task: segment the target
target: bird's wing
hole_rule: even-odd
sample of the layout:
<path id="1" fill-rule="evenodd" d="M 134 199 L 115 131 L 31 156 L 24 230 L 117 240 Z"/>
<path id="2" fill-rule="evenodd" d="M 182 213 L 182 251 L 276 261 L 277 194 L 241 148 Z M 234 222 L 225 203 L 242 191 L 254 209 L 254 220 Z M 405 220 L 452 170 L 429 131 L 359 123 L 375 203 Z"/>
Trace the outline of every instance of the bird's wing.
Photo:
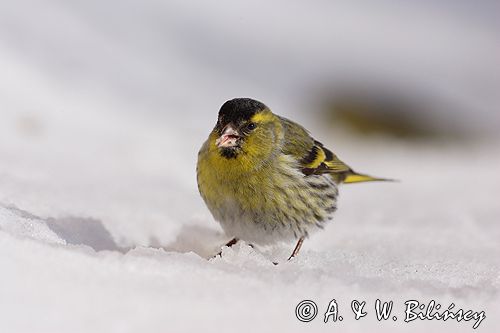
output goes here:
<path id="1" fill-rule="evenodd" d="M 285 139 L 283 143 L 282 151 L 286 154 L 291 155 L 297 160 L 301 169 L 305 176 L 324 174 L 330 174 L 337 183 L 354 183 L 372 181 L 381 181 L 386 179 L 377 178 L 362 174 L 356 172 L 341 160 L 321 143 L 313 139 L 307 131 L 301 126 L 287 119 L 282 118 L 282 122 L 284 126 L 285 134 Z"/>

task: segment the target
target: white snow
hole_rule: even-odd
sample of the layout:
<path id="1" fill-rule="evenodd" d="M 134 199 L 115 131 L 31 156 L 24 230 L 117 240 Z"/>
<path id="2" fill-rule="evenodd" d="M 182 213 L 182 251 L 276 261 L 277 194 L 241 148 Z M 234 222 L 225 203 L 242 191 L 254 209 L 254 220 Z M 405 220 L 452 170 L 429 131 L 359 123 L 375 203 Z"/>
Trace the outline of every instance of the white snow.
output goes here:
<path id="1" fill-rule="evenodd" d="M 446 308 L 452 303 L 465 310 L 485 311 L 486 317 L 477 331 L 497 332 L 500 309 L 500 204 L 500 150 L 497 137 L 499 97 L 499 47 L 496 21 L 476 21 L 475 11 L 467 22 L 457 13 L 441 8 L 391 8 L 388 3 L 364 9 L 353 4 L 316 1 L 312 4 L 254 1 L 238 5 L 228 1 L 212 2 L 150 1 L 140 2 L 23 2 L 0 4 L 0 292 L 0 332 L 165 332 L 354 331 L 471 332 L 473 322 L 439 321 L 403 322 L 405 300 L 415 299 L 425 303 L 435 300 Z M 216 112 L 225 99 L 247 95 L 264 101 L 280 114 L 303 122 L 317 137 L 356 169 L 373 175 L 396 178 L 401 182 L 342 186 L 337 216 L 329 226 L 306 241 L 298 258 L 285 262 L 294 244 L 281 244 L 268 248 L 252 248 L 243 242 L 223 250 L 222 257 L 210 259 L 228 239 L 213 220 L 197 192 L 195 170 L 198 149 L 215 122 Z M 438 143 L 430 142 L 413 143 L 382 138 L 355 138 L 342 133 L 331 133 L 303 108 L 315 95 L 310 91 L 318 84 L 334 81 L 340 86 L 350 72 L 359 80 L 376 81 L 386 72 L 385 84 L 440 94 L 451 105 L 463 105 L 462 110 L 443 108 L 438 111 L 486 134 L 473 142 Z M 317 318 L 308 324 L 297 321 L 294 308 L 303 299 L 315 300 L 320 310 Z M 374 300 L 393 301 L 398 321 L 377 322 L 374 312 Z M 344 321 L 324 324 L 322 317 L 330 300 L 337 299 Z M 355 321 L 349 305 L 354 299 L 367 301 L 368 317 Z"/>

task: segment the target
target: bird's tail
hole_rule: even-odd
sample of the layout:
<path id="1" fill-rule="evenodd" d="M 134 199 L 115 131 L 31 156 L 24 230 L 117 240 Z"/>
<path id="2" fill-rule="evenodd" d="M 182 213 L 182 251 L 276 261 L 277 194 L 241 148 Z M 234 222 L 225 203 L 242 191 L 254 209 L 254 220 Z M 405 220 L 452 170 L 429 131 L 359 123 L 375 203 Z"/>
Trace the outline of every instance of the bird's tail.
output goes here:
<path id="1" fill-rule="evenodd" d="M 342 182 L 347 184 L 352 183 L 368 182 L 373 181 L 397 181 L 393 179 L 381 178 L 373 177 L 368 175 L 357 173 L 353 171 L 347 174 Z"/>

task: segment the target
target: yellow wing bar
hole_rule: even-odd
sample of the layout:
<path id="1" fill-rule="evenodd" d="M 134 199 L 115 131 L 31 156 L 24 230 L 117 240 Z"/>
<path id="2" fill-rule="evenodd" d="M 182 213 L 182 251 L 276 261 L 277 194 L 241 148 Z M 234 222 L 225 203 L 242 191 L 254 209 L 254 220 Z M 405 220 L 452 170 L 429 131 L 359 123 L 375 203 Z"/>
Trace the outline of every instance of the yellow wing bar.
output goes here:
<path id="1" fill-rule="evenodd" d="M 314 145 L 309 152 L 307 156 L 302 159 L 303 171 L 305 175 L 318 174 L 323 174 L 327 173 L 332 175 L 336 182 L 341 183 L 354 183 L 374 181 L 393 181 L 390 179 L 378 178 L 358 173 L 354 171 L 329 150 L 323 146 L 323 144 L 317 141 L 314 141 Z"/>

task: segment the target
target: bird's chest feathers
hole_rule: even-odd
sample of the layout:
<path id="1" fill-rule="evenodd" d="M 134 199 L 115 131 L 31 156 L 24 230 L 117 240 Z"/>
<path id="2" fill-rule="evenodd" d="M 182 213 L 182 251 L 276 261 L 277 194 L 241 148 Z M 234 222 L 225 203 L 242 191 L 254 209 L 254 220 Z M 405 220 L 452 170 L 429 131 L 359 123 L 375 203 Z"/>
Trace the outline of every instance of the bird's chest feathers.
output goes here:
<path id="1" fill-rule="evenodd" d="M 229 159 L 223 160 L 219 158 L 214 158 L 211 162 L 204 170 L 208 174 L 202 178 L 206 180 L 201 189 L 207 201 L 218 208 L 223 208 L 223 206 L 237 206 L 241 209 L 262 209 L 271 204 L 271 200 L 279 194 L 279 187 L 284 184 L 285 179 L 277 173 L 274 165 L 270 163 L 257 166 L 244 158 L 238 159 Z"/>

